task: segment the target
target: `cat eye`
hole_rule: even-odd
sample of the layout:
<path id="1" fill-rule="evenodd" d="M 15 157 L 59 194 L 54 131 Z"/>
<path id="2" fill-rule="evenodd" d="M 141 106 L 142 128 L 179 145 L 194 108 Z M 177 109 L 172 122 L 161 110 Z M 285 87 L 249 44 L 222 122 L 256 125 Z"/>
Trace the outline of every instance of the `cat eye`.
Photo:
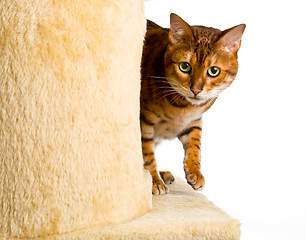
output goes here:
<path id="1" fill-rule="evenodd" d="M 218 67 L 214 66 L 213 66 L 209 68 L 207 72 L 209 76 L 214 77 L 218 76 L 220 73 L 220 69 Z"/>
<path id="2" fill-rule="evenodd" d="M 179 68 L 182 72 L 187 73 L 189 73 L 191 71 L 191 67 L 189 63 L 187 62 L 183 62 L 179 63 Z"/>

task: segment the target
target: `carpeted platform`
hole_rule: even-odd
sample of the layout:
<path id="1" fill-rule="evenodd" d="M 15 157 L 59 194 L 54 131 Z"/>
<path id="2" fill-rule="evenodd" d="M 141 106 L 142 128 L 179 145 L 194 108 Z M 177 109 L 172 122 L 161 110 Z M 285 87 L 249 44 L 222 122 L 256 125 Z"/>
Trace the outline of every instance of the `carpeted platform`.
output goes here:
<path id="1" fill-rule="evenodd" d="M 153 207 L 151 211 L 143 216 L 123 224 L 104 226 L 99 226 L 93 227 L 67 234 L 52 236 L 43 239 L 57 239 L 61 240 L 72 239 L 138 239 L 179 239 L 224 240 L 236 240 L 240 238 L 240 223 L 218 208 L 203 195 L 193 190 L 180 178 L 176 183 L 169 185 L 170 193 L 167 195 L 153 196 Z"/>
<path id="2" fill-rule="evenodd" d="M 153 206 L 152 210 L 151 175 L 143 169 L 139 120 L 140 70 L 142 49 L 146 23 L 144 15 L 142 0 L 102 0 L 96 1 L 80 0 L 76 1 L 32 0 L 0 0 L 0 190 L 0 239 L 139 239 L 195 239 L 224 240 L 239 239 L 239 223 L 217 208 L 202 195 L 195 192 L 183 181 L 170 186 L 170 195 L 153 197 Z"/>

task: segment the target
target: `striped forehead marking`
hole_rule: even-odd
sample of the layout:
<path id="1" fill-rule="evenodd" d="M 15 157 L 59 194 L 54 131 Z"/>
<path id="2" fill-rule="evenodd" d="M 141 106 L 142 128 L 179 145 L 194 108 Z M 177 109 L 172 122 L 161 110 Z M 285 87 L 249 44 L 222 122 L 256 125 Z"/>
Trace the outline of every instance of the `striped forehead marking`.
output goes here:
<path id="1" fill-rule="evenodd" d="M 206 58 L 211 52 L 211 44 L 214 34 L 213 32 L 205 31 L 201 30 L 203 31 L 194 31 L 194 36 L 197 41 L 194 48 L 194 52 L 196 55 L 197 61 L 200 63 L 204 63 L 204 62 Z"/>

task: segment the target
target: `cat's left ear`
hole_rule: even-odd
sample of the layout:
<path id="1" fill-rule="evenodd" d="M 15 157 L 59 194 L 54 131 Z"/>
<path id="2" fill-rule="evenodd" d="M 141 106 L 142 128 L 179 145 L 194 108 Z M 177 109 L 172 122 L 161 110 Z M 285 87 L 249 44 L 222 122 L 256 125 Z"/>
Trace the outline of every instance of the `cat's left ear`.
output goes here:
<path id="1" fill-rule="evenodd" d="M 245 24 L 240 24 L 240 25 L 233 27 L 222 32 L 221 36 L 217 42 L 215 43 L 216 47 L 226 51 L 228 52 L 237 53 L 238 49 L 239 50 L 241 43 L 241 39 L 246 26 Z"/>
<path id="2" fill-rule="evenodd" d="M 170 24 L 169 39 L 172 44 L 176 44 L 181 42 L 190 43 L 193 39 L 193 35 L 190 26 L 181 18 L 177 15 L 173 13 L 171 13 L 170 18 Z"/>

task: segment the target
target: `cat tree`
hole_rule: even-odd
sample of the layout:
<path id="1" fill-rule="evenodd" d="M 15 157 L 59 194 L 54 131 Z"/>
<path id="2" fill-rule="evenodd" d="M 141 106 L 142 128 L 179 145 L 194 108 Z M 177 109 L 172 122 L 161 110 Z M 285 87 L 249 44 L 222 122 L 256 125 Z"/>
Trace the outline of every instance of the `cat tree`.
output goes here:
<path id="1" fill-rule="evenodd" d="M 142 0 L 80 0 L 76 1 L 62 0 L 57 1 L 47 0 L 2 0 L 0 4 L 0 181 L 0 239 L 181 239 L 239 239 L 240 231 L 239 222 L 233 219 L 216 207 L 202 195 L 193 191 L 185 182 L 178 182 L 170 187 L 170 195 L 151 197 L 151 179 L 149 173 L 143 170 L 142 164 L 139 117 L 140 65 L 142 45 L 145 29 L 145 21 Z"/>

